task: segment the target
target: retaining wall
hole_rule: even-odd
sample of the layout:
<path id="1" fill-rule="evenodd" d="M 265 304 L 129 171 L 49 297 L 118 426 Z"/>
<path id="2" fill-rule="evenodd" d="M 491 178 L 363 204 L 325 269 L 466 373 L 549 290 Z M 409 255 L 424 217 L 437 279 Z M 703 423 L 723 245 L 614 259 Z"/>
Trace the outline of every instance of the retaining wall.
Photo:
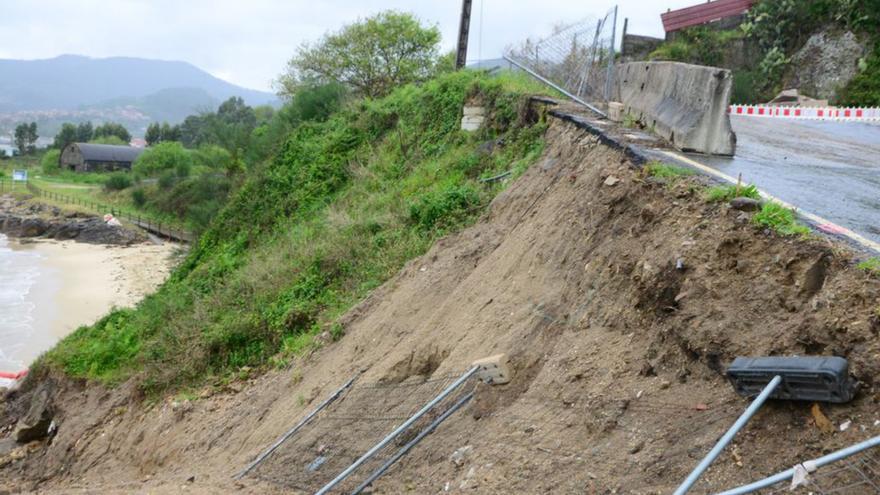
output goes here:
<path id="1" fill-rule="evenodd" d="M 624 105 L 624 111 L 646 125 L 684 151 L 693 151 L 710 154 L 733 155 L 735 151 L 736 138 L 731 128 L 728 112 L 732 83 L 731 71 L 712 67 L 699 66 L 675 62 L 634 62 L 617 65 L 616 96 Z"/>

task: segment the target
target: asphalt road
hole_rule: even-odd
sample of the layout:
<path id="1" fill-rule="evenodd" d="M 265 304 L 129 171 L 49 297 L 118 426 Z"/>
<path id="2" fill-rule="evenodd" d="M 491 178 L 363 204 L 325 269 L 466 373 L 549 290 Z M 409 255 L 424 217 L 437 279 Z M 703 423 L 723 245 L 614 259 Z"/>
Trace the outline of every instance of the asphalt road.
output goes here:
<path id="1" fill-rule="evenodd" d="M 730 158 L 690 155 L 693 159 L 734 177 L 741 173 L 744 183 L 753 183 L 774 196 L 850 229 L 873 241 L 880 242 L 880 123 L 867 123 L 794 120 L 731 116 L 732 124 L 738 139 L 736 157 Z"/>

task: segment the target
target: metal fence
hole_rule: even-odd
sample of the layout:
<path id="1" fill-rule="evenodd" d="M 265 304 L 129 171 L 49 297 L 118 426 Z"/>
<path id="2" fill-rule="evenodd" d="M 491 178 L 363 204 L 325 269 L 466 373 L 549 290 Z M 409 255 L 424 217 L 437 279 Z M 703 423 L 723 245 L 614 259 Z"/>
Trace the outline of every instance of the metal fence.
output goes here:
<path id="1" fill-rule="evenodd" d="M 519 45 L 508 49 L 505 55 L 507 60 L 575 100 L 600 113 L 605 113 L 599 108 L 612 98 L 615 54 L 614 42 L 616 34 L 617 7 L 613 7 L 600 19 L 590 18 L 571 24 L 557 27 L 550 36 L 537 40 L 527 39 Z"/>

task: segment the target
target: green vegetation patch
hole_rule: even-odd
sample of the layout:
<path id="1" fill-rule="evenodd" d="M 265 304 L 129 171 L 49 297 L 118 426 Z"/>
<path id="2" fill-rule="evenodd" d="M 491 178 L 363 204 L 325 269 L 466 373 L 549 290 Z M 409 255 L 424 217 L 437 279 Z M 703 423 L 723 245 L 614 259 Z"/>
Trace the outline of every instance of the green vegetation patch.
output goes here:
<path id="1" fill-rule="evenodd" d="M 754 224 L 762 227 L 769 228 L 782 235 L 786 236 L 795 235 L 806 235 L 811 232 L 809 228 L 796 220 L 794 210 L 785 207 L 776 202 L 768 202 L 763 205 L 761 210 L 753 216 L 752 220 Z"/>
<path id="2" fill-rule="evenodd" d="M 76 376 L 112 383 L 138 375 L 147 391 L 158 392 L 224 379 L 243 367 L 280 365 L 318 345 L 316 337 L 326 331 L 335 340 L 345 333 L 337 318 L 400 270 L 407 261 L 426 252 L 437 238 L 471 224 L 508 181 L 483 182 L 479 179 L 509 172 L 515 178 L 542 154 L 545 123 L 526 122 L 526 95 L 537 88 L 519 76 L 490 77 L 474 71 L 450 73 L 425 83 L 398 88 L 382 99 L 360 101 L 320 121 L 305 122 L 291 129 L 275 154 L 248 172 L 242 186 L 236 190 L 168 282 L 132 310 L 118 311 L 92 326 L 79 329 L 46 354 L 36 366 L 51 366 Z M 459 130 L 463 104 L 480 99 L 489 117 L 483 130 L 472 134 Z M 490 141 L 498 143 L 490 153 L 479 145 Z"/>
<path id="3" fill-rule="evenodd" d="M 857 266 L 857 268 L 866 272 L 871 275 L 880 277 L 880 257 L 873 257 L 861 262 Z"/>
<path id="4" fill-rule="evenodd" d="M 710 187 L 706 192 L 705 199 L 709 202 L 728 202 L 737 197 L 744 197 L 757 200 L 762 199 L 756 185 L 750 184 L 748 185 L 721 185 Z"/>
<path id="5" fill-rule="evenodd" d="M 646 164 L 645 168 L 648 174 L 654 177 L 666 179 L 675 179 L 690 176 L 697 175 L 697 172 L 689 168 L 664 163 L 657 161 Z"/>

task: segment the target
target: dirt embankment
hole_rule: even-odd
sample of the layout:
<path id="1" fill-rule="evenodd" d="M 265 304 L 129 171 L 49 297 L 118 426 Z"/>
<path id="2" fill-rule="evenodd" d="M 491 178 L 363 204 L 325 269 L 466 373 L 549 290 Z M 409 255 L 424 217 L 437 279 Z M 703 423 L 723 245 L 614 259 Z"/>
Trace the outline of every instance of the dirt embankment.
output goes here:
<path id="1" fill-rule="evenodd" d="M 548 132 L 548 148 L 540 161 L 496 200 L 480 223 L 439 243 L 342 318 L 346 335 L 288 370 L 274 372 L 198 399 L 144 404 L 132 382 L 112 391 L 49 376 L 6 402 L 5 425 L 23 413 L 34 390 L 49 388 L 58 429 L 53 441 L 34 445 L 29 454 L 4 465 L 0 477 L 9 488 L 51 491 L 253 493 L 296 491 L 250 478 L 236 484 L 230 477 L 358 369 L 367 369 L 363 381 L 458 373 L 474 360 L 500 351 L 510 354 L 517 373 L 511 385 L 478 389 L 476 400 L 438 429 L 374 486 L 378 493 L 670 493 L 747 403 L 735 395 L 722 376 L 724 366 L 737 355 L 833 354 L 847 357 L 863 388 L 853 404 L 823 408 L 834 424 L 853 420 L 847 431 L 824 434 L 810 422 L 809 404 L 781 403 L 768 405 L 715 464 L 695 493 L 721 489 L 787 468 L 799 461 L 878 433 L 875 377 L 879 375 L 880 283 L 854 268 L 846 250 L 822 240 L 788 240 L 753 228 L 746 213 L 701 201 L 699 178 L 668 184 L 645 177 L 625 156 L 572 125 L 555 121 Z M 449 460 L 455 450 L 468 453 Z"/>

